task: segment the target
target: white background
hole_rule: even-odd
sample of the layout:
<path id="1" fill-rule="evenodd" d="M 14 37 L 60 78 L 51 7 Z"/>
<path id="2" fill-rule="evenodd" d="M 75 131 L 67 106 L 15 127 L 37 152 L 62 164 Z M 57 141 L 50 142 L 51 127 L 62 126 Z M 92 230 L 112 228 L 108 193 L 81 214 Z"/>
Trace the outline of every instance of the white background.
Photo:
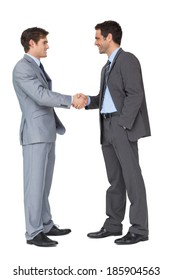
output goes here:
<path id="1" fill-rule="evenodd" d="M 0 233 L 1 279 L 58 279 L 58 276 L 13 276 L 13 269 L 18 267 L 27 268 L 33 267 L 42 268 L 67 268 L 69 265 L 75 269 L 80 268 L 98 268 L 98 276 L 65 276 L 69 279 L 114 279 L 115 276 L 107 275 L 107 267 L 121 266 L 150 267 L 161 266 L 161 276 L 116 276 L 116 279 L 170 279 L 171 274 L 171 257 L 167 255 L 172 251 L 172 155 L 172 110 L 173 50 L 172 29 L 173 23 L 172 16 L 171 1 L 151 0 L 140 1 L 134 0 L 97 0 L 93 1 L 65 0 L 32 0 L 28 1 L 16 0 L 7 0 L 0 6 L 1 40 L 0 87 L 0 126 L 1 134 L 0 141 L 1 183 L 0 210 L 1 228 Z M 108 58 L 104 55 L 100 55 L 94 44 L 95 31 L 94 27 L 98 23 L 110 19 L 119 22 L 123 30 L 122 48 L 135 54 L 139 59 L 141 63 L 152 132 L 152 137 L 140 140 L 139 146 L 140 162 L 146 185 L 149 211 L 150 241 L 128 246 L 117 246 L 114 242 L 114 237 L 98 240 L 92 240 L 86 237 L 88 232 L 100 230 L 105 218 L 105 193 L 109 185 L 107 179 L 99 141 L 98 111 L 56 109 L 58 115 L 66 127 L 67 131 L 65 135 L 57 137 L 56 156 L 56 163 L 50 200 L 54 222 L 59 224 L 61 228 L 68 227 L 72 228 L 72 233 L 66 236 L 55 238 L 59 243 L 56 248 L 42 248 L 27 245 L 24 236 L 25 230 L 23 204 L 22 161 L 22 152 L 19 142 L 19 129 L 21 114 L 16 96 L 12 84 L 12 70 L 15 64 L 23 55 L 23 49 L 20 43 L 20 36 L 24 29 L 35 26 L 44 28 L 50 32 L 48 38 L 50 47 L 47 58 L 42 61 L 53 82 L 53 90 L 66 94 L 74 94 L 78 92 L 93 95 L 98 94 L 100 79 L 100 70 Z M 129 230 L 128 205 L 124 225 L 124 235 Z"/>

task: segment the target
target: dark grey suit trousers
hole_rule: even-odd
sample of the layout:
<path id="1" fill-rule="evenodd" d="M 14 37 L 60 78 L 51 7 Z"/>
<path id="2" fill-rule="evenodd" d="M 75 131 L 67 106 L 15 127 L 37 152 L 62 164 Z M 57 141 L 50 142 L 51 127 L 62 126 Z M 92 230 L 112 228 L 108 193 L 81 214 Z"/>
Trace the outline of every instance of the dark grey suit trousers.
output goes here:
<path id="1" fill-rule="evenodd" d="M 107 191 L 106 198 L 106 213 L 108 217 L 103 225 L 109 232 L 122 231 L 122 222 L 125 216 L 126 200 L 126 195 L 128 196 L 130 203 L 130 210 L 129 214 L 131 226 L 129 230 L 131 232 L 143 235 L 148 235 L 148 214 L 145 187 L 139 164 L 138 151 L 137 142 L 133 142 L 129 141 L 126 130 L 118 124 L 119 115 L 106 119 L 102 119 L 101 123 L 102 139 L 102 150 L 106 166 L 107 174 L 110 185 Z"/>

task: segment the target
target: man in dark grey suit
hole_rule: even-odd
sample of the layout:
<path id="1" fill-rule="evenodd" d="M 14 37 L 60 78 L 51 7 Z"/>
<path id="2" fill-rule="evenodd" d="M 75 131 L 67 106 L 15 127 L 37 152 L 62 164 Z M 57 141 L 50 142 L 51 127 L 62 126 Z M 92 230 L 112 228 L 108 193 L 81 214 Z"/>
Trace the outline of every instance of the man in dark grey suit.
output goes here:
<path id="1" fill-rule="evenodd" d="M 20 106 L 22 113 L 22 117 L 20 129 L 20 142 L 23 148 L 24 184 L 24 203 L 25 211 L 26 233 L 27 244 L 32 244 L 45 247 L 56 246 L 58 242 L 50 239 L 46 236 L 56 236 L 70 233 L 71 229 L 60 229 L 54 225 L 52 218 L 48 197 L 50 192 L 54 167 L 55 157 L 55 147 L 56 133 L 61 134 L 65 134 L 65 128 L 54 111 L 54 107 L 69 108 L 73 105 L 76 107 L 86 104 L 84 99 L 77 96 L 64 95 L 52 91 L 52 82 L 39 60 L 47 55 L 48 43 L 47 39 L 48 31 L 36 27 L 25 30 L 22 34 L 21 39 L 21 43 L 25 51 L 25 55 L 15 66 L 13 72 L 13 84 Z"/>
<path id="2" fill-rule="evenodd" d="M 114 235 L 115 236 L 122 235 L 122 223 L 125 214 L 126 200 L 126 192 L 130 201 L 130 220 L 131 226 L 127 234 L 121 238 L 115 240 L 115 244 L 133 244 L 142 241 L 148 240 L 148 219 L 146 195 L 145 187 L 139 164 L 137 142 L 139 138 L 143 137 L 150 136 L 150 129 L 144 90 L 141 69 L 139 61 L 133 54 L 123 51 L 120 47 L 122 35 L 122 30 L 119 24 L 113 21 L 107 21 L 96 25 L 96 31 L 95 44 L 99 49 L 99 53 L 104 53 L 108 55 L 108 61 L 102 69 L 100 91 L 98 95 L 88 97 L 88 105 L 85 109 L 94 109 L 99 108 L 100 112 L 101 141 L 103 154 L 107 171 L 107 174 L 110 185 L 107 191 L 106 200 L 106 213 L 108 217 L 100 231 L 89 233 L 87 237 L 94 238 L 101 238 Z"/>

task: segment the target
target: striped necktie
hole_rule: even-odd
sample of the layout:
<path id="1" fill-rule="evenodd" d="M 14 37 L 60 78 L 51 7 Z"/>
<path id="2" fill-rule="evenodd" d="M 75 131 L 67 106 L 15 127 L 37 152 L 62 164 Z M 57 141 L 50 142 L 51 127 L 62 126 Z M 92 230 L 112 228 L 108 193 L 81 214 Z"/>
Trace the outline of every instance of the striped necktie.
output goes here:
<path id="1" fill-rule="evenodd" d="M 103 101 L 107 85 L 108 76 L 110 68 L 110 66 L 111 62 L 108 60 L 105 66 L 104 78 L 103 87 L 102 96 L 102 100 L 101 105 L 103 102 Z"/>

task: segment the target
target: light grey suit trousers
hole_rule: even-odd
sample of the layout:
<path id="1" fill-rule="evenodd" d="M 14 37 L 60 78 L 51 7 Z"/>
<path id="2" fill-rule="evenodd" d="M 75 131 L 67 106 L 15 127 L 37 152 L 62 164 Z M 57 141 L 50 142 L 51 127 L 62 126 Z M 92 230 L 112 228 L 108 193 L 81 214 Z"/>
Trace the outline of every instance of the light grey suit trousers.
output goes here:
<path id="1" fill-rule="evenodd" d="M 53 224 L 50 208 L 49 201 L 48 199 L 52 182 L 52 178 L 53 174 L 55 158 L 55 142 L 51 143 L 39 143 L 28 145 L 23 146 L 24 182 L 24 200 L 25 210 L 26 232 L 26 236 L 27 240 L 32 239 L 40 232 L 48 232 L 52 228 Z"/>

